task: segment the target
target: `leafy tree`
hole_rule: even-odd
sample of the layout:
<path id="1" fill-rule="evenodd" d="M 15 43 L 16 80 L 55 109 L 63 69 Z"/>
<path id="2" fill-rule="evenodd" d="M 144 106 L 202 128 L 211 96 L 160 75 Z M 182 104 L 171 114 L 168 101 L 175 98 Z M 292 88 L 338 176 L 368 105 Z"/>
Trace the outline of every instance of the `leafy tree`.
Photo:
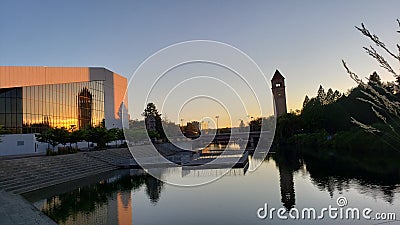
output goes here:
<path id="1" fill-rule="evenodd" d="M 314 132 L 322 129 L 323 128 L 324 120 L 324 108 L 321 102 L 318 98 L 312 98 L 305 106 L 302 111 L 301 116 L 302 121 L 303 119 L 303 124 L 304 124 L 303 128 L 305 132 Z M 278 126 L 279 124 L 279 119 L 278 121 Z"/>
<path id="2" fill-rule="evenodd" d="M 52 147 L 53 152 L 56 145 L 61 144 L 65 146 L 70 140 L 70 135 L 67 129 L 63 127 L 61 128 L 49 128 L 44 131 L 41 133 L 36 135 L 37 141 L 44 143 L 47 143 L 52 146 Z"/>
<path id="3" fill-rule="evenodd" d="M 118 130 L 120 129 L 117 128 L 111 128 L 113 129 L 109 129 L 108 132 L 109 137 L 108 137 L 112 143 L 112 141 L 117 141 Z"/>
<path id="4" fill-rule="evenodd" d="M 57 141 L 57 142 L 61 144 L 65 147 L 65 146 L 69 141 L 69 133 L 67 129 L 63 127 L 59 128 L 54 128 L 54 137 Z"/>
<path id="5" fill-rule="evenodd" d="M 112 137 L 108 131 L 104 126 L 98 126 L 94 127 L 90 127 L 86 129 L 87 134 L 85 138 L 86 141 L 89 142 L 96 143 L 98 148 L 102 149 L 106 148 L 106 144 L 112 140 Z"/>
<path id="6" fill-rule="evenodd" d="M 286 113 L 288 114 L 284 114 L 278 118 L 277 125 L 275 133 L 276 137 L 281 140 L 286 139 L 301 131 L 302 127 L 302 122 L 300 116 L 295 114 L 296 113 Z"/>
<path id="7" fill-rule="evenodd" d="M 124 140 L 125 142 L 125 135 L 123 129 L 118 129 L 116 135 L 116 139 L 119 141 L 121 141 L 121 145 Z"/>
<path id="8" fill-rule="evenodd" d="M 69 142 L 70 144 L 75 143 L 76 148 L 78 148 L 77 143 L 82 141 L 85 140 L 86 130 L 82 129 L 78 130 L 73 130 L 69 135 Z"/>
<path id="9" fill-rule="evenodd" d="M 276 121 L 274 116 L 271 116 L 266 118 L 264 117 L 260 117 L 253 119 L 249 122 L 250 132 L 253 131 L 273 131 L 275 128 L 276 123 L 274 122 Z"/>
<path id="10" fill-rule="evenodd" d="M 184 133 L 186 137 L 191 138 L 198 138 L 201 134 L 200 128 L 199 126 L 199 122 L 195 121 L 194 121 L 187 123 L 187 125 L 184 130 L 186 131 Z M 221 130 L 220 133 L 222 133 Z"/>
<path id="11" fill-rule="evenodd" d="M 47 129 L 41 133 L 36 135 L 37 142 L 38 141 L 42 143 L 48 143 L 46 144 L 51 145 L 53 151 L 54 151 L 54 147 L 58 145 L 59 144 L 59 140 L 56 137 L 56 133 L 54 128 L 51 128 Z M 49 148 L 51 146 L 48 146 L 48 147 Z"/>
<path id="12" fill-rule="evenodd" d="M 262 118 L 260 117 L 258 118 L 256 118 L 252 120 L 249 122 L 250 132 L 256 131 L 260 131 L 262 126 Z"/>
<path id="13" fill-rule="evenodd" d="M 125 140 L 125 138 L 124 131 L 121 129 L 117 128 L 113 128 L 109 130 L 108 129 L 110 141 L 115 141 L 115 142 L 119 141 L 123 142 L 121 141 Z"/>

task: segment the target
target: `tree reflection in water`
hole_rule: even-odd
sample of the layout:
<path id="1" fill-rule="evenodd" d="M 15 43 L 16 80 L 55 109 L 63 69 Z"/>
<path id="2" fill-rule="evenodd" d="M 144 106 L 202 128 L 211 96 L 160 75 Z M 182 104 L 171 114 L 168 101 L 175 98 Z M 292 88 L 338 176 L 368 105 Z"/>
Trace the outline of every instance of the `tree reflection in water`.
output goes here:
<path id="1" fill-rule="evenodd" d="M 88 214 L 114 203 L 109 201 L 115 201 L 118 194 L 120 194 L 123 206 L 126 208 L 131 206 L 128 206 L 131 191 L 135 191 L 145 186 L 146 193 L 153 204 L 157 203 L 160 197 L 160 194 L 163 188 L 163 183 L 149 175 L 138 175 L 132 176 L 128 173 L 124 173 L 126 174 L 99 181 L 97 183 L 82 187 L 69 192 L 57 195 L 47 199 L 41 210 L 52 219 L 58 223 L 64 223 L 72 217 L 74 218 L 79 214 Z M 118 221 L 117 218 L 109 218 L 112 217 L 116 217 L 117 213 L 106 212 L 105 220 L 109 221 Z M 110 207 L 106 210 L 110 211 Z M 117 206 L 114 207 L 117 211 Z"/>
<path id="2" fill-rule="evenodd" d="M 274 154 L 269 154 L 266 158 L 265 164 L 274 161 L 279 173 L 279 181 L 282 205 L 289 210 L 296 205 L 296 195 L 295 177 L 299 179 L 296 173 L 302 173 L 315 186 L 320 190 L 326 191 L 332 199 L 335 192 L 342 193 L 348 190 L 355 189 L 363 195 L 370 196 L 376 199 L 382 199 L 389 203 L 394 202 L 395 194 L 399 192 L 400 176 L 400 170 L 395 168 L 391 170 L 380 170 L 370 164 L 363 164 L 361 160 L 348 157 L 344 160 L 342 156 L 319 157 L 315 155 L 303 155 L 295 151 L 288 150 L 284 151 L 278 151 Z M 124 208 L 126 221 L 132 221 L 132 203 L 131 194 L 143 189 L 152 205 L 157 205 L 161 194 L 165 188 L 164 182 L 144 173 L 131 174 L 127 171 L 120 171 L 117 175 L 93 184 L 87 185 L 62 194 L 58 194 L 44 200 L 40 209 L 59 224 L 75 224 L 79 223 L 88 224 L 110 224 L 110 221 L 116 221 L 121 220 Z M 159 169 L 155 172 L 160 176 L 172 173 L 176 173 L 175 169 Z M 234 173 L 235 176 L 248 176 L 253 174 Z M 263 160 L 255 158 L 250 160 Z M 195 175 L 202 171 L 196 171 Z M 187 176 L 189 174 L 181 173 Z M 262 177 L 259 177 L 261 183 Z"/>
<path id="3" fill-rule="evenodd" d="M 400 168 L 389 170 L 381 170 L 368 164 L 364 164 L 359 160 L 355 158 L 329 157 L 325 158 L 309 155 L 303 155 L 290 150 L 284 150 L 267 156 L 267 159 L 273 159 L 279 169 L 280 181 L 281 201 L 284 207 L 289 209 L 295 206 L 295 197 L 294 174 L 304 169 L 309 175 L 314 186 L 323 191 L 327 191 L 332 199 L 335 190 L 341 193 L 352 188 L 358 190 L 361 194 L 372 197 L 375 199 L 382 199 L 389 203 L 393 203 L 395 193 L 399 191 L 400 179 Z"/>

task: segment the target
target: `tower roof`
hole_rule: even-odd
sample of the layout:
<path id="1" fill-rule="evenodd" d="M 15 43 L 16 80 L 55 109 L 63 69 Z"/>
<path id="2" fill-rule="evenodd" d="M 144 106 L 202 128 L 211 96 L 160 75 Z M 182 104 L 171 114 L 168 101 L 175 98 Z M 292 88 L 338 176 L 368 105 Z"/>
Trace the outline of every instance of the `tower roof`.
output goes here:
<path id="1" fill-rule="evenodd" d="M 284 80 L 285 79 L 282 75 L 278 70 L 279 69 L 277 69 L 274 74 L 271 80 L 282 79 Z"/>

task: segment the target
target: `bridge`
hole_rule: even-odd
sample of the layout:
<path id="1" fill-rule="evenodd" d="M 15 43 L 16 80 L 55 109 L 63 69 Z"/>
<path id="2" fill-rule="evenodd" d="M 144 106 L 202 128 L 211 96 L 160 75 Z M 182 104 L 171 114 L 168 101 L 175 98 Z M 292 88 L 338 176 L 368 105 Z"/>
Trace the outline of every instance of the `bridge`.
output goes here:
<path id="1" fill-rule="evenodd" d="M 225 144 L 234 143 L 238 144 L 242 147 L 256 147 L 257 143 L 261 140 L 262 144 L 272 143 L 274 137 L 274 133 L 270 131 L 253 131 L 251 132 L 239 132 L 229 133 L 207 134 L 202 134 L 199 139 L 194 139 L 194 144 L 200 146 L 204 146 L 205 142 L 210 142 L 214 144 Z"/>

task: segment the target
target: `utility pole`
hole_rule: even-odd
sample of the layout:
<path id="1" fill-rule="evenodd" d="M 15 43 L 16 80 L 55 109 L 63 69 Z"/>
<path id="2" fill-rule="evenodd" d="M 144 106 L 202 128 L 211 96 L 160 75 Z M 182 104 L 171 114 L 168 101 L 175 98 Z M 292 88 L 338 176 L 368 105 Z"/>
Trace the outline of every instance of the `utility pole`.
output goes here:
<path id="1" fill-rule="evenodd" d="M 216 123 L 217 129 L 216 134 L 218 134 L 218 122 L 219 116 L 218 115 L 214 118 L 216 118 Z"/>

